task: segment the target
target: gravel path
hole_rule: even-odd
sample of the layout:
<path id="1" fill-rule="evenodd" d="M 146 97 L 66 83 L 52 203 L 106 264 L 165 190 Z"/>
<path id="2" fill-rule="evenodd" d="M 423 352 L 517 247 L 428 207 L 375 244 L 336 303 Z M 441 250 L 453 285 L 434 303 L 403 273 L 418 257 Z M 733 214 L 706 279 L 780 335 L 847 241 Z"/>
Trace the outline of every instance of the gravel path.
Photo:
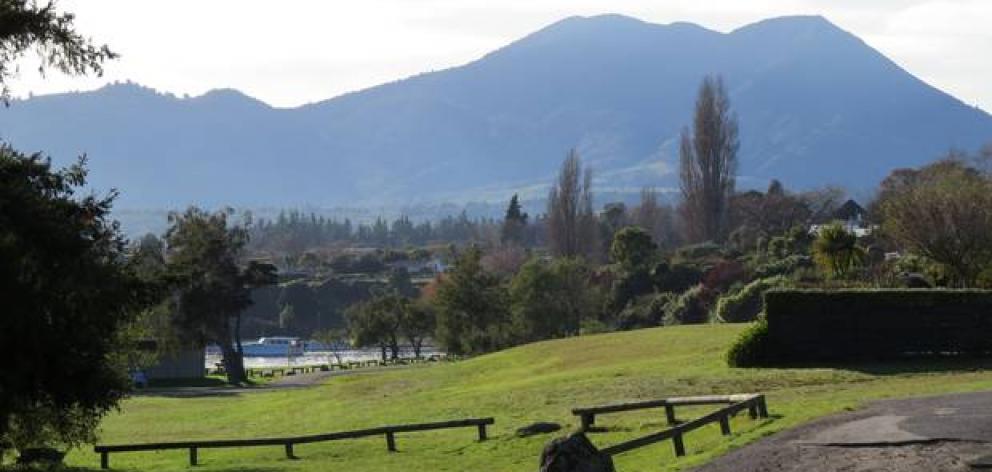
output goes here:
<path id="1" fill-rule="evenodd" d="M 830 416 L 769 437 L 730 453 L 693 471 L 698 472 L 783 472 L 813 471 L 822 472 L 945 471 L 950 472 L 992 469 L 978 466 L 987 463 L 992 465 L 992 392 L 978 393 L 875 402 L 858 411 Z"/>

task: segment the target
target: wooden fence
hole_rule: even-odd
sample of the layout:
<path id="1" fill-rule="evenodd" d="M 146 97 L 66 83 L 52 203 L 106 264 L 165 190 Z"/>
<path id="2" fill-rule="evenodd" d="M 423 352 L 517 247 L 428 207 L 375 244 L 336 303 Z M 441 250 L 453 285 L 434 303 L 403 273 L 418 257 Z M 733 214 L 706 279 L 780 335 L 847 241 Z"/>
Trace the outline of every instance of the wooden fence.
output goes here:
<path id="1" fill-rule="evenodd" d="M 763 394 L 743 394 L 741 395 L 680 397 L 630 403 L 573 409 L 573 414 L 582 417 L 582 431 L 588 431 L 595 422 L 595 415 L 653 408 L 665 408 L 667 423 L 673 427 L 662 431 L 604 448 L 600 451 L 610 455 L 615 455 L 672 438 L 676 456 L 685 456 L 684 434 L 714 422 L 719 422 L 724 435 L 731 435 L 730 418 L 743 410 L 748 410 L 752 419 L 768 417 L 766 400 Z M 675 417 L 675 406 L 706 405 L 727 404 L 718 410 L 696 419 L 681 423 Z"/>
<path id="2" fill-rule="evenodd" d="M 109 469 L 109 453 L 188 449 L 190 466 L 195 466 L 198 462 L 198 450 L 210 448 L 257 447 L 264 446 L 284 446 L 286 458 L 295 459 L 293 445 L 377 436 L 384 435 L 388 451 L 396 452 L 395 433 L 403 433 L 442 429 L 469 427 L 477 427 L 479 442 L 487 439 L 486 426 L 494 424 L 494 418 L 486 418 L 466 419 L 441 422 L 387 426 L 368 429 L 304 436 L 272 438 L 224 440 L 194 441 L 139 444 L 97 445 L 93 451 L 101 455 L 101 468 Z"/>

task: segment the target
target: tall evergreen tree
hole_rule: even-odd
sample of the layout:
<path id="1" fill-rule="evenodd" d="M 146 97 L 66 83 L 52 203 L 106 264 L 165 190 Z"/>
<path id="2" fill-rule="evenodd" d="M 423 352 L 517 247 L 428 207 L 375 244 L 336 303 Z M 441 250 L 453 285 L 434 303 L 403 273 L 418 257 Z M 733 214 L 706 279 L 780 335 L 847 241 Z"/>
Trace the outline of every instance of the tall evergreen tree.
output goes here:
<path id="1" fill-rule="evenodd" d="M 518 195 L 514 194 L 511 199 L 506 212 L 501 230 L 501 242 L 505 245 L 523 245 L 524 239 L 528 216 L 528 214 L 523 212 L 518 199 Z"/>

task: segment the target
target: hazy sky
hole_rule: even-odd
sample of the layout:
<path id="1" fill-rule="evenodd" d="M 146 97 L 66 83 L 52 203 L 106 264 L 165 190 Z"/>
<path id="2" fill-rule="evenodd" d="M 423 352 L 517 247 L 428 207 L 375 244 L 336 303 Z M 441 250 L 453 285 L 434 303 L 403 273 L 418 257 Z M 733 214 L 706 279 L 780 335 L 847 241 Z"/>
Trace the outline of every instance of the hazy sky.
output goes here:
<path id="1" fill-rule="evenodd" d="M 120 59 L 109 64 L 104 78 L 66 78 L 53 73 L 42 80 L 29 60 L 22 64 L 22 77 L 13 83 L 15 94 L 92 89 L 109 81 L 130 80 L 179 95 L 197 95 L 214 88 L 236 88 L 276 106 L 294 106 L 423 72 L 463 64 L 566 16 L 622 13 L 655 23 L 689 21 L 724 32 L 764 18 L 794 14 L 819 14 L 857 35 L 920 78 L 970 104 L 992 111 L 992 0 L 444 0 L 60 0 L 60 9 L 76 13 L 78 30 L 122 54 Z"/>

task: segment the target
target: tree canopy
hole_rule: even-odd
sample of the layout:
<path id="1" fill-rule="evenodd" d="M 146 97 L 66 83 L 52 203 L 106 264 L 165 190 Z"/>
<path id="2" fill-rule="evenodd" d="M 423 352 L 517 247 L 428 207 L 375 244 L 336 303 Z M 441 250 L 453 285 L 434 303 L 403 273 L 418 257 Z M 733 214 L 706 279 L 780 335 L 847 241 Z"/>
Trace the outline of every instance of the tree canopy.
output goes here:
<path id="1" fill-rule="evenodd" d="M 74 14 L 58 12 L 54 1 L 40 4 L 33 0 L 0 0 L 0 98 L 7 100 L 10 94 L 9 81 L 19 72 L 14 62 L 32 52 L 40 61 L 39 72 L 43 73 L 50 68 L 70 75 L 103 74 L 102 62 L 115 58 L 116 54 L 105 45 L 98 46 L 74 30 Z"/>
<path id="2" fill-rule="evenodd" d="M 123 347 L 117 334 L 148 301 L 147 289 L 126 262 L 125 242 L 109 213 L 116 194 L 80 197 L 76 194 L 86 181 L 85 160 L 67 169 L 52 169 L 50 162 L 37 154 L 26 155 L 0 144 L 0 299 L 4 300 L 0 322 L 0 342 L 5 358 L 4 373 L 0 378 L 0 442 L 8 438 L 8 433 L 43 427 L 54 440 L 71 445 L 90 439 L 97 420 L 115 405 L 128 392 L 130 384 L 121 365 L 115 362 L 115 356 Z"/>

